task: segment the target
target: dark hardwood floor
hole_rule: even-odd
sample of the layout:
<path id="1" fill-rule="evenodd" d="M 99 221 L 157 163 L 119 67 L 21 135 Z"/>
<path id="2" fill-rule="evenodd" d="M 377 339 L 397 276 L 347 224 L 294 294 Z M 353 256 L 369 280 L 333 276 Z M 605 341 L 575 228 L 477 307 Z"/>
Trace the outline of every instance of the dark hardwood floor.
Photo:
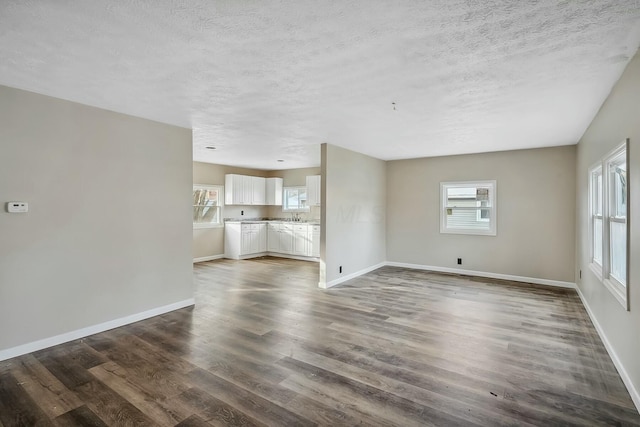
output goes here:
<path id="1" fill-rule="evenodd" d="M 252 425 L 295 426 L 299 425 L 440 426 L 475 425 L 640 425 L 638 413 L 575 292 L 571 290 L 386 267 L 327 291 L 317 290 L 318 264 L 270 257 L 245 261 L 219 260 L 195 265 L 196 305 L 144 321 L 0 363 L 0 426 L 93 426 L 164 425 L 169 426 Z"/>

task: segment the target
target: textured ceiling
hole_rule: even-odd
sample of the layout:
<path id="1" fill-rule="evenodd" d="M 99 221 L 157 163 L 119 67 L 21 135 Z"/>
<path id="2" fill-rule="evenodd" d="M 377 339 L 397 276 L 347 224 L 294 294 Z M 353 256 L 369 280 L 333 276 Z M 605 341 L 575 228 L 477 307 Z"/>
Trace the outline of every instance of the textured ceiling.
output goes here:
<path id="1" fill-rule="evenodd" d="M 404 0 L 283 1 L 229 0 L 138 0 L 134 1 L 74 0 L 0 1 L 0 84 L 194 129 L 194 160 L 267 169 L 317 166 L 320 162 L 320 143 L 327 142 L 384 159 L 395 159 L 572 144 L 577 142 L 640 44 L 640 1 L 636 0 L 492 0 Z"/>

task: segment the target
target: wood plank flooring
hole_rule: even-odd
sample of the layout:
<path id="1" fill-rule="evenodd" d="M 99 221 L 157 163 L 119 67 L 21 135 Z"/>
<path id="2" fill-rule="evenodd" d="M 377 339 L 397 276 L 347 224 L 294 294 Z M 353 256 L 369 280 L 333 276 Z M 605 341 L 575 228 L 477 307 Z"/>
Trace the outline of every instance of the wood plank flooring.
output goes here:
<path id="1" fill-rule="evenodd" d="M 545 425 L 640 425 L 640 417 L 574 290 L 386 267 L 326 291 L 317 289 L 318 267 L 316 263 L 267 257 L 242 261 L 220 260 L 194 265 L 197 305 L 0 363 L 0 426 L 252 426 L 363 425 L 372 426 Z"/>

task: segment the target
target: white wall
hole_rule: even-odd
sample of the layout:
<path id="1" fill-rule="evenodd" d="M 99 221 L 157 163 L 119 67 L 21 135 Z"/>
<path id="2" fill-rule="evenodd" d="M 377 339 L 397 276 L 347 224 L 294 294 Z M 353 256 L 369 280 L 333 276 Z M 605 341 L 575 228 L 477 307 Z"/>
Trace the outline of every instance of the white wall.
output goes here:
<path id="1" fill-rule="evenodd" d="M 192 161 L 191 131 L 36 94 L 0 86 L 0 201 L 3 205 L 0 214 L 0 358 L 19 346 L 173 304 L 185 304 L 192 300 L 192 263 L 190 254 Z M 8 214 L 5 209 L 6 201 L 27 201 L 31 210 L 26 214 Z"/>
<path id="2" fill-rule="evenodd" d="M 385 162 L 365 155 L 328 144 L 322 144 L 322 201 L 320 287 L 329 287 L 339 283 L 357 273 L 369 270 L 385 261 L 386 244 L 385 239 L 386 171 Z M 344 268 L 339 274 L 339 266 Z"/>
<path id="3" fill-rule="evenodd" d="M 604 337 L 619 371 L 638 407 L 640 407 L 640 317 L 640 135 L 640 53 L 633 58 L 601 109 L 580 141 L 577 150 L 577 268 L 582 271 L 582 279 L 578 281 L 578 286 L 584 301 Z M 629 274 L 630 308 L 628 312 L 619 304 L 588 267 L 589 261 L 588 214 L 588 168 L 626 138 L 630 138 L 629 188 L 630 192 L 630 270 Z"/>
<path id="4" fill-rule="evenodd" d="M 563 282 L 574 282 L 575 246 L 575 146 L 393 161 L 387 162 L 387 261 L 394 262 L 466 270 Z M 441 234 L 439 229 L 440 219 L 440 181 L 469 181 L 473 180 L 497 180 L 497 236 Z M 463 264 L 457 266 L 457 258 L 462 258 Z"/>

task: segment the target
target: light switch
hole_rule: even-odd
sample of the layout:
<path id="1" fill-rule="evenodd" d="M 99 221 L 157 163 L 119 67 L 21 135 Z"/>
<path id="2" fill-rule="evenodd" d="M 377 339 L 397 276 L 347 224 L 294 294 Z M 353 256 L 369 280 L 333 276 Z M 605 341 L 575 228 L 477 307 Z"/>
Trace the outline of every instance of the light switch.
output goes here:
<path id="1" fill-rule="evenodd" d="M 7 205 L 7 211 L 10 213 L 27 213 L 28 211 L 28 203 L 24 202 L 8 202 Z"/>

